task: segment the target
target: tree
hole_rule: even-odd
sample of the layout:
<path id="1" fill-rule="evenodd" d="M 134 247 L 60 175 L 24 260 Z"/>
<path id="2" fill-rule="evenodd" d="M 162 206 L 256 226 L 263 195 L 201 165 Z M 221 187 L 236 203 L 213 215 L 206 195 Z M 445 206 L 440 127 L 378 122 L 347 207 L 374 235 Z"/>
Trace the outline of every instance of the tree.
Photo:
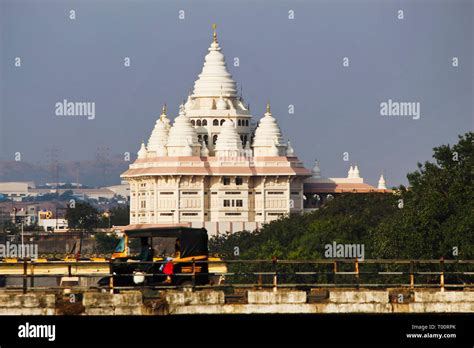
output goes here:
<path id="1" fill-rule="evenodd" d="M 115 245 L 117 244 L 118 238 L 115 237 L 115 235 L 108 235 L 105 233 L 97 233 L 96 235 L 95 233 L 96 245 L 96 251 L 99 253 L 109 254 L 113 252 Z"/>
<path id="2" fill-rule="evenodd" d="M 410 185 L 409 190 L 401 185 L 393 195 L 377 193 L 361 194 L 344 193 L 318 210 L 309 214 L 289 216 L 267 224 L 259 231 L 221 235 L 210 240 L 210 250 L 231 259 L 236 258 L 235 251 L 240 259 L 269 259 L 273 256 L 288 259 L 316 259 L 324 257 L 324 245 L 334 242 L 345 244 L 364 244 L 365 258 L 390 258 L 437 259 L 441 257 L 448 258 L 474 258 L 474 193 L 473 180 L 474 157 L 473 132 L 459 137 L 459 141 L 455 146 L 443 145 L 434 149 L 434 163 L 418 164 L 418 170 L 407 175 Z"/>
<path id="3" fill-rule="evenodd" d="M 458 137 L 459 141 L 455 146 L 443 145 L 434 149 L 434 156 L 435 162 L 418 163 L 418 170 L 407 175 L 410 185 L 409 189 L 400 186 L 400 199 L 403 204 L 403 208 L 398 210 L 395 214 L 381 224 L 374 238 L 377 255 L 390 258 L 396 257 L 411 258 L 474 258 L 474 189 L 473 185 L 474 151 L 473 137 L 474 133 L 470 132 Z"/>
<path id="4" fill-rule="evenodd" d="M 130 208 L 127 204 L 127 206 L 118 206 L 114 208 L 113 207 L 110 211 L 111 226 L 125 226 L 129 224 L 130 218 Z"/>
<path id="5" fill-rule="evenodd" d="M 72 228 L 84 230 L 90 230 L 96 227 L 98 223 L 98 210 L 88 203 L 82 202 L 76 202 L 74 207 L 68 206 L 66 213 L 66 220 L 67 218 L 69 228 Z"/>

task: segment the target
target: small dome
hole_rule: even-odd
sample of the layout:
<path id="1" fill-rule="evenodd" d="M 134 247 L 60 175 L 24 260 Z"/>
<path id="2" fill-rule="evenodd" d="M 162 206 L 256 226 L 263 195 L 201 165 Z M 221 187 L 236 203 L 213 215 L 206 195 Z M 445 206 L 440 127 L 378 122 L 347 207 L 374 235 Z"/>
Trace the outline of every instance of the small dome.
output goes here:
<path id="1" fill-rule="evenodd" d="M 381 189 L 387 189 L 386 183 L 384 177 L 382 173 L 378 182 L 378 187 L 376 188 Z"/>
<path id="2" fill-rule="evenodd" d="M 147 157 L 147 150 L 145 146 L 144 142 L 142 142 L 141 146 L 138 152 L 138 159 L 142 159 Z"/>
<path id="3" fill-rule="evenodd" d="M 275 118 L 272 115 L 269 104 L 267 104 L 267 108 L 266 112 L 262 118 L 261 118 L 257 128 L 256 127 L 255 136 L 253 142 L 254 155 L 257 157 L 264 156 L 274 156 L 275 151 L 271 148 L 275 146 L 279 153 L 278 155 L 286 155 L 285 146 L 283 142 L 281 130 L 280 129 Z"/>
<path id="4" fill-rule="evenodd" d="M 179 116 L 175 118 L 174 123 L 169 132 L 168 139 L 168 146 L 185 146 L 189 144 L 191 146 L 195 146 L 199 145 L 197 134 L 195 129 L 192 125 L 190 119 L 186 116 L 183 105 L 181 105 L 180 108 Z"/>
<path id="5" fill-rule="evenodd" d="M 287 144 L 286 155 L 287 156 L 291 157 L 295 155 L 295 153 L 290 141 L 288 140 Z"/>
<path id="6" fill-rule="evenodd" d="M 347 178 L 353 178 L 354 176 L 354 170 L 352 165 L 351 164 L 349 171 L 348 170 L 348 174 Z"/>
<path id="7" fill-rule="evenodd" d="M 318 160 L 315 160 L 315 163 L 312 169 L 312 177 L 315 178 L 321 178 L 321 171 L 320 169 Z"/>
<path id="8" fill-rule="evenodd" d="M 221 95 L 217 101 L 216 105 L 216 109 L 219 110 L 224 110 L 228 109 L 228 107 L 227 103 Z"/>
<path id="9" fill-rule="evenodd" d="M 254 144 L 253 145 L 254 147 L 263 146 L 272 146 L 276 141 L 276 145 L 279 145 L 283 143 L 282 138 L 282 134 L 276 120 L 272 115 L 269 105 L 267 105 L 267 111 L 264 115 L 260 120 L 259 124 L 255 132 Z"/>
<path id="10" fill-rule="evenodd" d="M 222 126 L 221 131 L 217 139 L 216 146 L 215 145 L 216 156 L 236 156 L 240 154 L 242 150 L 242 143 L 239 135 L 237 132 L 231 119 L 227 119 Z"/>
<path id="11" fill-rule="evenodd" d="M 147 144 L 148 151 L 150 151 L 158 153 L 159 148 L 166 145 L 168 140 L 169 128 L 169 122 L 168 125 L 165 121 L 166 117 L 163 113 L 157 121 L 148 141 L 148 146 Z"/>
<path id="12" fill-rule="evenodd" d="M 356 178 L 360 178 L 360 173 L 357 165 L 355 165 L 353 173 L 353 177 Z"/>

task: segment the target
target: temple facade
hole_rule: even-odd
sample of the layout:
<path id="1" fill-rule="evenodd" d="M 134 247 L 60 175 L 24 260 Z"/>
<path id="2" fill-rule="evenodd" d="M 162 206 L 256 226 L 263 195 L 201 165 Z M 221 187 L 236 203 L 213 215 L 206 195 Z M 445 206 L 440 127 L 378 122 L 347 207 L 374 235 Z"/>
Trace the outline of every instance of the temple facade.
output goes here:
<path id="1" fill-rule="evenodd" d="M 202 70 L 194 84 L 194 90 L 179 108 L 179 114 L 172 125 L 164 106 L 146 145 L 142 143 L 136 160 L 122 176 L 130 185 L 130 224 L 185 224 L 207 228 L 212 234 L 225 231 L 252 230 L 266 223 L 291 213 L 298 213 L 317 208 L 332 193 L 338 193 L 344 180 L 348 190 L 358 189 L 381 190 L 365 184 L 357 171 L 351 166 L 349 179 L 323 179 L 317 162 L 312 171 L 306 169 L 295 153 L 290 141 L 286 141 L 268 103 L 264 114 L 257 124 L 238 92 L 236 84 L 226 67 L 225 59 L 214 30 L 214 38 L 208 50 Z"/>

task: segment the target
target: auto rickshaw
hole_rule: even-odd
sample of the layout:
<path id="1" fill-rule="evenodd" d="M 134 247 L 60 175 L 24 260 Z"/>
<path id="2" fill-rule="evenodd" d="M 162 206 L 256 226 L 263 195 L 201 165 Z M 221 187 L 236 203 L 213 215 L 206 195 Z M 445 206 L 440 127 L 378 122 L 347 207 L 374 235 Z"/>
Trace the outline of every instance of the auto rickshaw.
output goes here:
<path id="1" fill-rule="evenodd" d="M 112 255 L 113 286 L 150 285 L 167 285 L 182 286 L 203 285 L 211 283 L 220 283 L 223 278 L 221 274 L 226 272 L 226 266 L 222 263 L 200 263 L 200 261 L 218 261 L 220 258 L 210 258 L 208 250 L 208 239 L 207 230 L 203 228 L 175 227 L 157 227 L 125 230 L 124 235 L 118 242 Z M 99 285 L 108 285 L 111 278 L 107 277 L 99 280 Z"/>

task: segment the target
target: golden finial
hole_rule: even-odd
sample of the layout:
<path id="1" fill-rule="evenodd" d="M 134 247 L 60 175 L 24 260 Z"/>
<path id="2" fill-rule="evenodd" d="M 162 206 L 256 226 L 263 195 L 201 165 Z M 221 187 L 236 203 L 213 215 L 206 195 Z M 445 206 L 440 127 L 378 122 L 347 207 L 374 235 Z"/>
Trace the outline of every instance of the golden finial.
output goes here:
<path id="1" fill-rule="evenodd" d="M 166 116 L 167 109 L 166 104 L 163 104 L 162 108 L 162 112 L 160 116 L 161 120 L 162 119 Z"/>
<path id="2" fill-rule="evenodd" d="M 213 39 L 214 43 L 217 43 L 217 36 L 216 31 L 217 25 L 214 23 L 212 26 L 214 32 L 213 35 Z"/>
<path id="3" fill-rule="evenodd" d="M 270 106 L 270 102 L 268 101 L 267 100 L 266 111 L 268 113 L 272 112 L 271 111 Z"/>

